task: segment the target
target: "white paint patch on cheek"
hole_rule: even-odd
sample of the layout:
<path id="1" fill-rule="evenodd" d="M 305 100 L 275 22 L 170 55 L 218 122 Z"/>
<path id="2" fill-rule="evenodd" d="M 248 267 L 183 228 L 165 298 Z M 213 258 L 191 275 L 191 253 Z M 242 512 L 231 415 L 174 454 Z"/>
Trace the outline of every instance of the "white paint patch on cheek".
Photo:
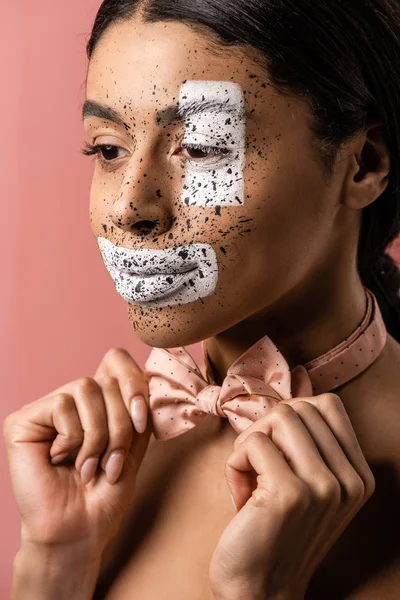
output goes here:
<path id="1" fill-rule="evenodd" d="M 246 127 L 245 118 L 245 104 L 241 86 L 237 83 L 228 81 L 188 80 L 181 85 L 179 97 L 179 109 L 189 114 L 185 118 L 185 134 L 182 144 L 200 145 L 211 150 L 210 155 L 205 158 L 186 159 L 187 168 L 182 193 L 182 201 L 188 206 L 209 206 L 244 205 L 244 188 L 243 173 L 245 162 Z M 209 106 L 205 111 L 194 113 L 196 103 L 205 103 Z M 222 154 L 214 153 L 213 147 L 223 150 Z M 186 152 L 190 157 L 190 150 Z"/>
<path id="2" fill-rule="evenodd" d="M 97 241 L 106 267 L 112 278 L 117 291 L 128 303 L 150 306 L 162 307 L 193 302 L 214 292 L 218 281 L 218 267 L 216 254 L 211 245 L 202 243 L 186 245 L 158 250 L 141 249 L 135 250 L 116 246 L 104 237 L 99 237 Z"/>

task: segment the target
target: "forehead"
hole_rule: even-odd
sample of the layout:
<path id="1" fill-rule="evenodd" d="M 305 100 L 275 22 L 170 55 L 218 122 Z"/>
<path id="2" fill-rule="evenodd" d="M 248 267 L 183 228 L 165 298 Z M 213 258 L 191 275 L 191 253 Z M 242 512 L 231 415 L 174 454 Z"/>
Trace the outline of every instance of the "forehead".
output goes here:
<path id="1" fill-rule="evenodd" d="M 160 109 L 174 101 L 178 102 L 182 84 L 191 80 L 218 81 L 233 82 L 232 89 L 236 86 L 240 86 L 246 102 L 248 113 L 262 110 L 262 104 L 266 102 L 271 105 L 272 96 L 276 96 L 270 85 L 265 70 L 250 59 L 244 51 L 237 48 L 216 48 L 206 37 L 192 30 L 189 26 L 176 22 L 165 22 L 145 24 L 131 20 L 108 27 L 95 50 L 89 65 L 87 81 L 87 97 L 109 105 L 133 101 L 136 111 L 151 104 Z M 205 87 L 209 96 L 214 96 L 215 89 L 211 84 Z"/>
<path id="2" fill-rule="evenodd" d="M 199 33 L 188 25 L 174 21 L 145 24 L 134 19 L 109 26 L 94 51 L 88 69 L 86 93 L 87 99 L 111 108 L 120 114 L 130 127 L 143 126 L 147 128 L 151 123 L 160 124 L 156 115 L 179 104 L 181 92 L 185 82 L 198 81 L 231 82 L 240 89 L 243 96 L 248 135 L 258 143 L 262 137 L 267 143 L 282 136 L 299 139 L 303 145 L 310 137 L 310 110 L 305 98 L 282 96 L 271 83 L 266 71 L 260 63 L 261 58 L 257 51 L 249 48 L 217 46 L 207 37 Z M 89 118 L 84 121 L 88 127 L 101 122 Z M 208 101 L 213 86 L 205 86 Z"/>

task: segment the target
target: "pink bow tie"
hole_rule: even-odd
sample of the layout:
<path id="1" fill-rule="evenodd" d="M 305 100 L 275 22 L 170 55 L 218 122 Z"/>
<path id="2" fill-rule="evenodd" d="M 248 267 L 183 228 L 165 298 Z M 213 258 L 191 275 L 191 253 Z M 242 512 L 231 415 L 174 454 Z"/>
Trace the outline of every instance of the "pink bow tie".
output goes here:
<path id="1" fill-rule="evenodd" d="M 348 381 L 363 371 L 378 357 L 386 342 L 387 331 L 376 298 L 366 287 L 367 309 L 363 321 L 351 335 L 333 349 L 304 365 L 298 365 L 290 370 L 288 363 L 268 335 L 262 338 L 242 354 L 229 368 L 221 386 L 215 384 L 204 340 L 202 346 L 206 369 L 205 377 L 194 360 L 184 347 L 170 348 L 153 348 L 146 362 L 144 370 L 149 384 L 149 397 L 153 434 L 157 440 L 171 439 L 198 425 L 209 414 L 228 418 L 233 428 L 239 433 L 260 418 L 279 402 L 294 397 L 308 397 L 332 390 Z"/>

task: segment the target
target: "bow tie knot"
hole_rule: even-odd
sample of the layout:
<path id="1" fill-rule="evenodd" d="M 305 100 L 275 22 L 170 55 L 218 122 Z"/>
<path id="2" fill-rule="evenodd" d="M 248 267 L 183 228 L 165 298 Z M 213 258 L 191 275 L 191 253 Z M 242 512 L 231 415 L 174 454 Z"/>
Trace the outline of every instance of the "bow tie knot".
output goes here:
<path id="1" fill-rule="evenodd" d="M 203 411 L 220 417 L 225 417 L 224 413 L 221 406 L 221 386 L 213 384 L 209 384 L 200 391 L 197 395 L 196 400 L 198 404 L 198 408 Z"/>
<path id="2" fill-rule="evenodd" d="M 265 385 L 259 380 L 252 381 L 251 377 L 239 376 L 228 372 L 221 386 L 214 384 L 210 384 L 206 385 L 201 390 L 196 392 L 196 402 L 199 410 L 220 417 L 228 418 L 228 413 L 231 409 L 231 405 L 230 401 L 240 397 L 241 401 L 254 395 L 256 390 L 260 392 L 263 391 L 278 401 L 281 399 L 272 389 L 267 390 Z"/>

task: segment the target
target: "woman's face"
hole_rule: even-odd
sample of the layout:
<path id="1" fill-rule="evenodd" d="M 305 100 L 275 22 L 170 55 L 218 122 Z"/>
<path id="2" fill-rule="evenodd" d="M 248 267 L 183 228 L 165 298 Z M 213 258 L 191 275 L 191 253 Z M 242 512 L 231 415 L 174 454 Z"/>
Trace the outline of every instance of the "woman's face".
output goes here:
<path id="1" fill-rule="evenodd" d="M 265 71 L 238 48 L 213 52 L 207 39 L 178 21 L 147 24 L 131 21 L 109 27 L 97 46 L 89 66 L 84 124 L 89 143 L 105 145 L 97 157 L 90 197 L 91 225 L 106 266 L 118 291 L 127 302 L 131 323 L 139 339 L 152 346 L 169 347 L 197 343 L 265 310 L 318 273 L 327 278 L 341 225 L 339 196 L 345 170 L 338 165 L 328 186 L 311 141 L 308 106 L 302 101 L 279 95 L 269 83 Z"/>

